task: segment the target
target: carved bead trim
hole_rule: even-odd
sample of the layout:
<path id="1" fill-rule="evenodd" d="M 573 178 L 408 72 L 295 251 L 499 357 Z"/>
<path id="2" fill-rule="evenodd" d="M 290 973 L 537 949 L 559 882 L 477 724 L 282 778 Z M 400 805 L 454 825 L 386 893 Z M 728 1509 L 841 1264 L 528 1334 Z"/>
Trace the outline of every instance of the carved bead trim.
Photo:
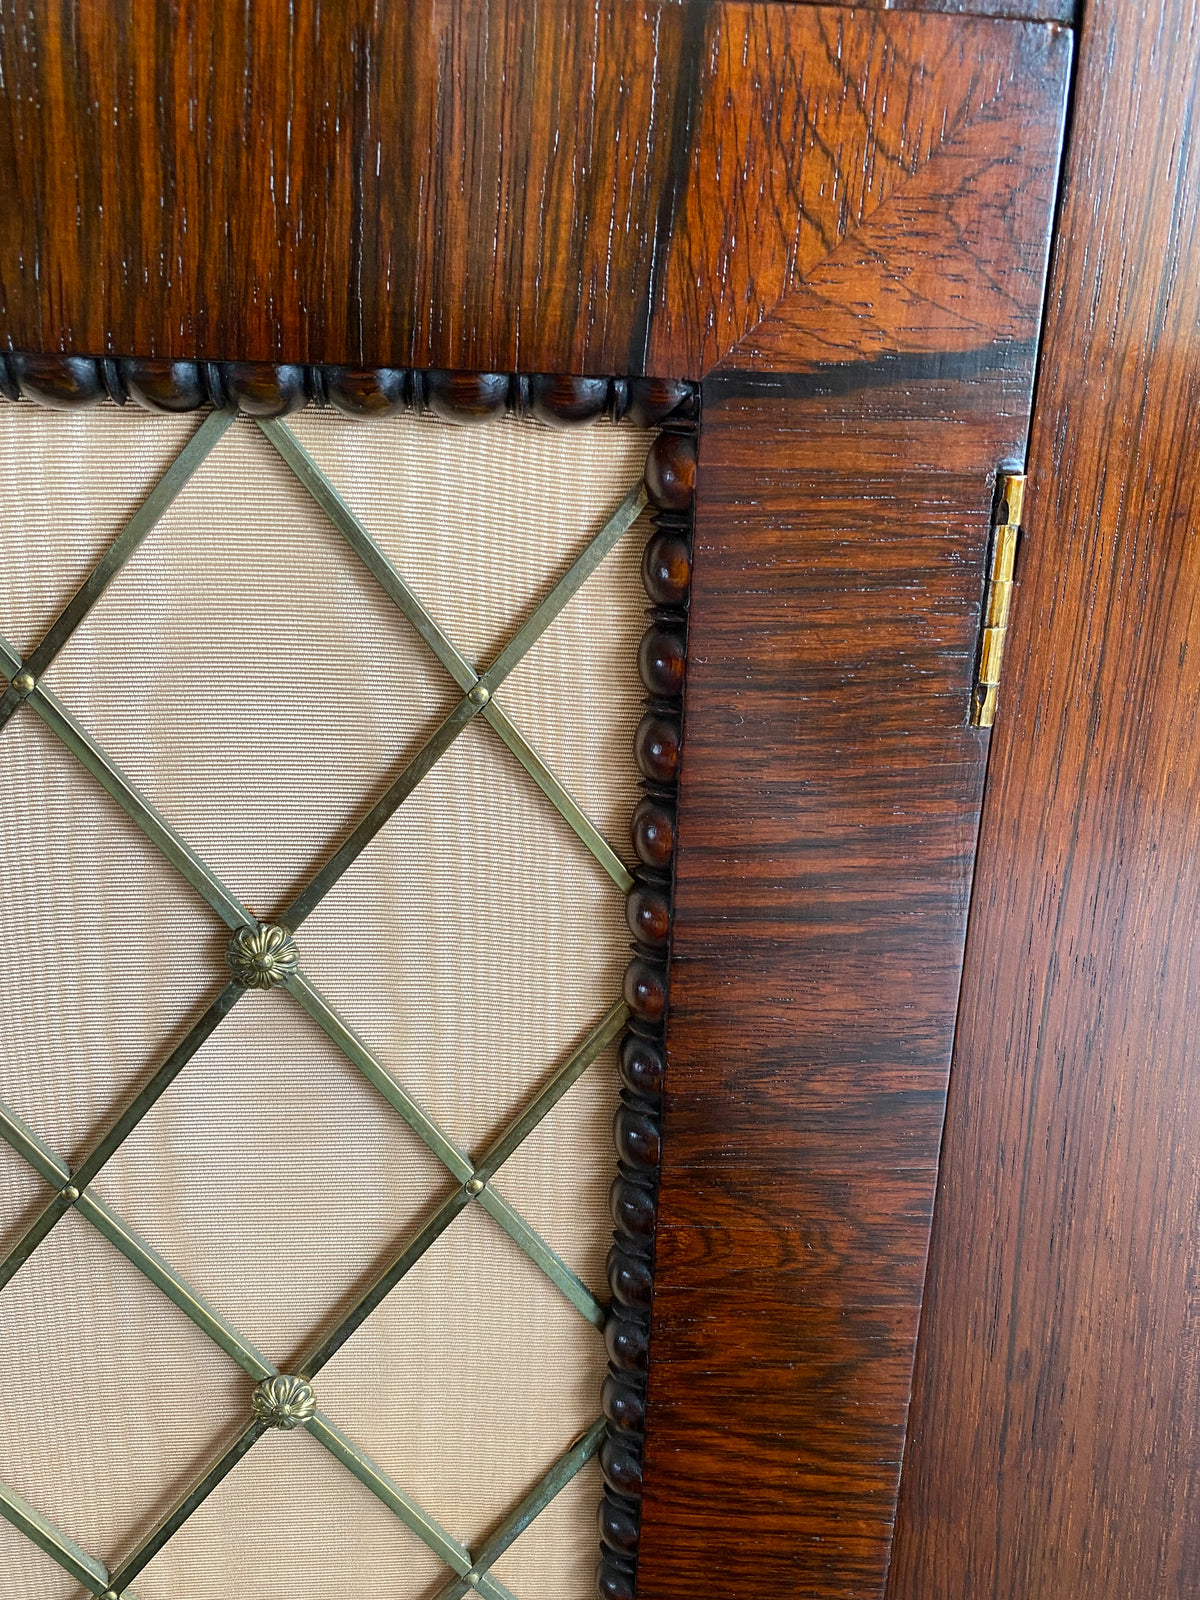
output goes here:
<path id="1" fill-rule="evenodd" d="M 373 418 L 408 410 L 460 423 L 481 421 L 507 412 L 534 417 L 548 425 L 570 428 L 602 417 L 652 428 L 677 413 L 695 413 L 697 390 L 690 382 L 661 379 L 484 373 L 389 368 L 194 361 L 153 358 L 92 358 L 73 355 L 0 352 L 0 397 L 68 410 L 95 405 L 106 399 L 159 412 L 187 412 L 207 406 L 232 407 L 255 418 L 281 416 L 311 404 L 331 407 L 357 418 Z M 674 464 L 664 460 L 655 505 L 684 492 L 673 480 Z"/>
<path id="2" fill-rule="evenodd" d="M 682 381 L 429 371 L 0 353 L 0 398 L 69 410 L 110 400 L 162 413 L 231 406 L 253 417 L 281 416 L 313 403 L 365 419 L 407 410 L 459 422 L 479 421 L 508 412 L 556 426 L 577 426 L 604 417 L 646 428 L 666 424 L 650 451 L 644 480 L 655 523 L 643 557 L 642 581 L 651 606 L 637 661 L 648 700 L 633 743 L 644 792 L 632 816 L 631 835 L 638 864 L 625 908 L 634 948 L 623 982 L 631 1017 L 619 1049 L 622 1088 L 613 1126 L 618 1160 L 609 1200 L 615 1229 L 607 1266 L 612 1300 L 605 1329 L 608 1369 L 600 1397 L 607 1431 L 598 1456 L 604 1481 L 597 1588 L 603 1600 L 635 1598 L 660 1157 L 678 781 L 681 757 L 699 400 L 698 386 Z M 226 951 L 231 973 L 247 987 L 271 988 L 297 970 L 297 945 L 285 929 L 265 924 L 236 931 Z M 259 1383 L 252 1396 L 252 1414 L 268 1427 L 291 1429 L 311 1420 L 317 1403 L 306 1380 L 282 1374 Z"/>
<path id="3" fill-rule="evenodd" d="M 683 738 L 683 705 L 697 445 L 695 407 L 676 416 L 651 448 L 645 480 L 656 523 L 643 557 L 643 585 L 652 604 L 639 651 L 639 671 L 647 693 L 646 712 L 635 734 L 634 749 L 644 792 L 631 821 L 632 844 L 639 863 L 626 904 L 626 919 L 635 944 L 623 986 L 632 1017 L 620 1045 L 621 1099 L 613 1122 L 619 1169 L 609 1195 L 615 1230 L 607 1264 L 612 1301 L 605 1334 L 609 1365 L 601 1396 L 607 1431 L 599 1456 L 605 1487 L 599 1518 L 601 1542 L 596 1586 L 603 1600 L 635 1600 L 642 1486 L 642 1470 L 660 1156 L 678 780 Z"/>

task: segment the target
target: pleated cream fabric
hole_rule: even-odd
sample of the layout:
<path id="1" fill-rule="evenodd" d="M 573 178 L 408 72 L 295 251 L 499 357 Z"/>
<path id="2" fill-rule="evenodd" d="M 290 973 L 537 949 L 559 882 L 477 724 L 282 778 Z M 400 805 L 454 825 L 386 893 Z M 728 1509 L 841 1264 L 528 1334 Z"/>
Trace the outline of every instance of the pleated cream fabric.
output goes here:
<path id="1" fill-rule="evenodd" d="M 458 690 L 254 425 L 236 422 L 47 672 L 45 682 L 228 886 L 265 920 L 287 902 L 458 701 Z M 476 719 L 297 934 L 303 970 L 454 1142 L 476 1153 L 516 1115 L 617 997 L 627 946 L 620 893 L 487 725 Z M 287 994 L 250 993 L 202 1048 L 101 1175 L 95 1191 L 284 1371 L 455 1186 L 447 1171 Z M 0 1096 L 64 1159 L 75 1162 L 186 1032 L 224 979 L 225 928 L 27 706 L 0 733 Z M 458 1539 L 475 1545 L 596 1416 L 604 1350 L 596 1332 L 484 1212 L 470 1206 L 316 1380 L 320 1407 Z M 246 1418 L 251 1382 L 80 1216 L 69 1214 L 0 1295 L 0 1476 L 91 1554 L 113 1566 Z M 565 434 L 509 419 L 472 430 L 412 417 L 369 424 L 308 412 L 288 423 L 465 656 L 481 667 L 495 655 L 640 475 L 650 435 L 606 425 Z M 448 1570 L 304 1431 L 266 1435 L 136 1581 L 137 1600 L 307 1600 L 315 1593 L 422 1600 Z M 0 634 L 27 653 L 198 424 L 112 408 L 66 416 L 18 405 L 0 408 Z M 629 743 L 641 709 L 635 650 L 645 620 L 637 569 L 646 529 L 640 523 L 620 543 L 498 693 L 498 700 L 623 857 L 637 788 Z M 603 1288 L 616 1067 L 608 1051 L 503 1169 L 495 1185 L 599 1295 Z M 593 1464 L 496 1564 L 519 1600 L 584 1600 L 591 1590 L 599 1477 Z M 0 1600 L 64 1600 L 83 1591 L 0 1520 Z M 13 1243 L 50 1191 L 0 1143 L 0 1248 Z"/>

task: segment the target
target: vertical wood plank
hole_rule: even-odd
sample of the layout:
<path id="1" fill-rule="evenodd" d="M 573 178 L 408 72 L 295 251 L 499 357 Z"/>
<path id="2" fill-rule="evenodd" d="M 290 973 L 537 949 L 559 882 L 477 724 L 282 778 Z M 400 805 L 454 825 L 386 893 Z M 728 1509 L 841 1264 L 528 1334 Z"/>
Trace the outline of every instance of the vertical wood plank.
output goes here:
<path id="1" fill-rule="evenodd" d="M 1194 0 L 1096 1 L 1085 12 L 1066 190 L 1031 451 L 1032 478 L 1010 651 L 995 734 L 890 1597 L 894 1600 L 1158 1600 L 1195 1595 L 1200 1581 L 1200 949 L 1200 607 L 1200 150 L 1196 138 L 1200 11 Z"/>
<path id="2" fill-rule="evenodd" d="M 765 1591 L 832 1600 L 882 1595 L 888 1563 L 956 1009 L 987 737 L 967 724 L 995 470 L 1023 457 L 1069 50 L 1061 31 L 1007 26 L 958 40 L 964 57 L 939 80 L 938 95 L 962 108 L 893 191 L 825 251 L 792 261 L 789 292 L 705 383 L 698 480 L 661 1194 L 648 1410 L 639 1600 L 718 1592 L 727 1600 L 757 1600 Z"/>
<path id="3" fill-rule="evenodd" d="M 965 726 L 994 464 L 1020 447 L 1021 417 L 1003 419 L 1003 376 L 978 359 L 946 377 L 859 372 L 841 394 L 827 373 L 804 395 L 743 396 L 708 387 L 698 488 L 686 740 L 681 800 L 667 1092 L 647 1439 L 647 1492 L 639 1583 L 641 1600 L 667 1600 L 717 1581 L 723 1596 L 879 1594 L 902 1448 L 987 735 Z"/>

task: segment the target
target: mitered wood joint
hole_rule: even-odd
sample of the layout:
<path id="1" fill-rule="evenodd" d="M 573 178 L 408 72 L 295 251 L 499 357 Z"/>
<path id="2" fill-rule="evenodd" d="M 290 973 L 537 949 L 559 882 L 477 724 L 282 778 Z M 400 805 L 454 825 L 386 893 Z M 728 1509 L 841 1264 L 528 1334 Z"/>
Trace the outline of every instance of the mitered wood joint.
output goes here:
<path id="1" fill-rule="evenodd" d="M 990 728 L 994 722 L 1012 596 L 1014 568 L 1026 481 L 1024 473 L 1009 473 L 1001 476 L 998 485 L 998 500 L 993 526 L 988 587 L 984 605 L 978 671 L 972 698 L 971 721 L 973 725 Z"/>

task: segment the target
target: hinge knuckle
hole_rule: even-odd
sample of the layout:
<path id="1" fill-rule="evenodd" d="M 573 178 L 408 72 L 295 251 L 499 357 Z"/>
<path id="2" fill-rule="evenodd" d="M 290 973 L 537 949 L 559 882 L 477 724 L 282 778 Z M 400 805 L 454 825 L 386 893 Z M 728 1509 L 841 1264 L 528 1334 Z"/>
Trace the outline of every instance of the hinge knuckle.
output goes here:
<path id="1" fill-rule="evenodd" d="M 980 727 L 992 727 L 994 720 L 1007 630 L 1010 612 L 1018 537 L 1027 479 L 1023 473 L 1001 474 L 997 487 L 997 500 L 990 547 L 990 560 L 987 592 L 984 601 L 977 673 L 972 695 L 971 724 Z"/>

